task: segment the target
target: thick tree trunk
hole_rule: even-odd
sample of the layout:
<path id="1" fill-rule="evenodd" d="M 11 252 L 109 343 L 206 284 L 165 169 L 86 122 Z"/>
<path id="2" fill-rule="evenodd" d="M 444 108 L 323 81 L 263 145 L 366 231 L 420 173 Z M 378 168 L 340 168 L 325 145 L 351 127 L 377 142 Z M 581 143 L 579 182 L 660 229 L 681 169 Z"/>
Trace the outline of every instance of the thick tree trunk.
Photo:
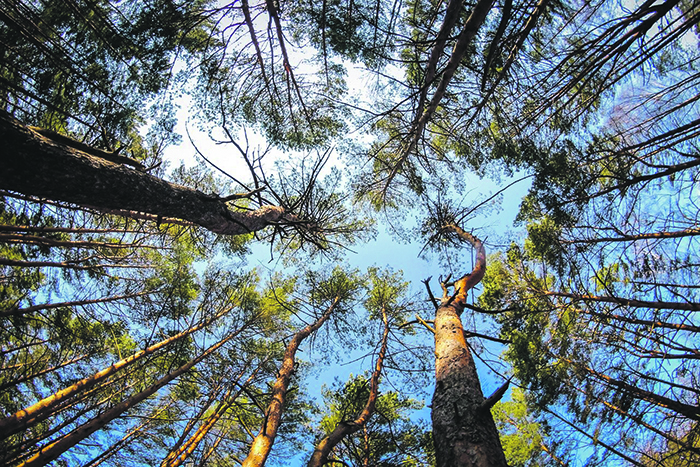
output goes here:
<path id="1" fill-rule="evenodd" d="M 472 356 L 466 342 L 460 317 L 468 291 L 476 285 L 484 275 L 486 264 L 484 247 L 480 241 L 455 225 L 445 227 L 472 244 L 477 251 L 477 263 L 473 271 L 455 283 L 455 294 L 449 298 L 446 293 L 436 313 L 435 324 L 436 386 L 432 402 L 433 435 L 438 467 L 507 467 L 506 459 L 501 446 L 498 433 L 490 411 L 493 401 L 485 402 Z"/>
<path id="2" fill-rule="evenodd" d="M 0 153 L 0 188 L 25 194 L 87 206 L 108 212 L 116 209 L 156 215 L 160 218 L 176 218 L 197 224 L 213 232 L 226 235 L 238 235 L 258 231 L 269 225 L 285 220 L 285 209 L 275 206 L 263 206 L 253 211 L 241 211 L 229 207 L 224 199 L 166 181 L 134 168 L 114 162 L 45 136 L 0 111 L 0 139 L 4 146 Z"/>
<path id="3" fill-rule="evenodd" d="M 281 367 L 278 372 L 278 376 L 272 388 L 272 398 L 266 411 L 262 428 L 253 441 L 248 455 L 242 463 L 242 467 L 263 467 L 271 450 L 281 423 L 285 405 L 286 396 L 291 378 L 294 372 L 295 356 L 297 350 L 303 340 L 318 329 L 329 317 L 340 301 L 338 296 L 325 312 L 313 323 L 305 327 L 296 333 L 286 348 Z"/>

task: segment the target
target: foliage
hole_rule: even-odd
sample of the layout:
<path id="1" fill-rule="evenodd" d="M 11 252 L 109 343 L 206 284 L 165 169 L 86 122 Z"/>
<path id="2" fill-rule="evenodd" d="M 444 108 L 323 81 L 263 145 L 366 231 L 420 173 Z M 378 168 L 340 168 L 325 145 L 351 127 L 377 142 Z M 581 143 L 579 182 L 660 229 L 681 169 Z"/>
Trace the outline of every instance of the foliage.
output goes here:
<path id="1" fill-rule="evenodd" d="M 419 422 L 411 421 L 411 413 L 422 408 L 422 404 L 415 400 L 402 397 L 398 393 L 391 391 L 378 396 L 376 408 L 377 414 L 357 433 L 345 438 L 336 448 L 330 458 L 353 466 L 366 465 L 388 466 L 399 465 L 434 465 L 430 432 Z M 337 381 L 333 388 L 324 387 L 323 392 L 324 405 L 327 409 L 323 415 L 319 425 L 321 433 L 328 434 L 335 428 L 337 424 L 354 420 L 362 410 L 369 394 L 369 381 L 366 375 L 351 376 L 345 384 Z"/>
<path id="2" fill-rule="evenodd" d="M 491 254 L 477 305 L 466 308 L 486 316 L 475 334 L 503 345 L 500 366 L 519 388 L 493 409 L 511 465 L 684 465 L 698 455 L 698 203 L 698 2 L 512 1 L 493 2 L 265 0 L 260 2 L 24 0 L 6 4 L 0 14 L 0 107 L 23 122 L 142 162 L 154 183 L 171 183 L 197 189 L 201 203 L 223 202 L 223 213 L 254 213 L 267 205 L 282 209 L 285 215 L 265 228 L 228 238 L 156 213 L 106 212 L 0 189 L 0 406 L 6 418 L 133 355 L 135 361 L 43 410 L 0 441 L 3 463 L 18 464 L 65 434 L 68 439 L 107 412 L 116 414 L 94 434 L 61 451 L 57 464 L 98 463 L 153 465 L 161 462 L 229 465 L 241 463 L 261 425 L 289 337 L 337 304 L 327 326 L 309 339 L 308 356 L 297 361 L 272 462 L 283 464 L 309 448 L 310 401 L 304 391 L 325 366 L 377 353 L 381 320 L 390 328 L 384 386 L 372 421 L 336 448 L 337 463 L 385 465 L 434 463 L 429 432 L 417 418 L 413 392 L 426 391 L 431 340 L 411 328 L 423 302 L 409 298 L 409 282 L 418 279 L 372 266 L 366 273 L 340 265 L 350 248 L 371 239 L 378 221 L 410 243 L 435 250 L 463 275 L 464 252 L 443 225 L 475 223 L 495 201 L 520 202 L 515 235 L 484 241 Z M 241 172 L 213 175 L 211 155 L 200 152 L 196 166 L 168 169 L 164 150 L 182 139 L 176 134 L 178 106 L 192 100 L 191 121 L 243 161 Z M 368 376 L 358 376 L 325 390 L 317 438 L 358 414 L 368 396 Z M 246 262 L 267 242 L 285 272 L 249 268 Z M 479 191 L 477 202 L 468 191 L 480 176 L 501 184 L 495 196 Z M 529 180 L 528 194 L 520 201 L 508 195 L 512 176 Z M 132 399 L 192 362 L 192 367 L 137 403 Z M 491 344 L 471 348 L 483 359 Z M 463 314 L 469 324 L 480 322 L 472 312 Z"/>

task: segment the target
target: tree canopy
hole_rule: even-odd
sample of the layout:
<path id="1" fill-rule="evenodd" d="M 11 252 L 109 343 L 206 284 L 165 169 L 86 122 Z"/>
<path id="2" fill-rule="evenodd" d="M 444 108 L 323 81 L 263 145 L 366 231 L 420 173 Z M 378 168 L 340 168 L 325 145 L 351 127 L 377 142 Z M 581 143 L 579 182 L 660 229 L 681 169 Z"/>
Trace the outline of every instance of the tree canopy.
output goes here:
<path id="1" fill-rule="evenodd" d="M 410 0 L 406 2 L 373 0 L 276 0 L 227 2 L 158 0 L 16 0 L 0 5 L 0 310 L 0 454 L 3 465 L 218 465 L 657 466 L 691 465 L 700 458 L 698 236 L 700 2 L 696 1 Z M 398 271 L 400 243 L 425 262 L 419 267 Z M 393 259 L 379 265 L 369 252 L 377 235 L 380 249 Z"/>

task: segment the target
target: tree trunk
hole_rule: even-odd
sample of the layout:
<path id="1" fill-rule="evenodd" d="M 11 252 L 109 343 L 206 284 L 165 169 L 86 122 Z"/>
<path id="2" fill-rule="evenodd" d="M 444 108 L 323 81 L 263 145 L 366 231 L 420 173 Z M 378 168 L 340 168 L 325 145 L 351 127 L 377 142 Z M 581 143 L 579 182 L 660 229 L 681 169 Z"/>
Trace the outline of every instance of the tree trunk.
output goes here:
<path id="1" fill-rule="evenodd" d="M 445 227 L 470 243 L 477 251 L 477 262 L 471 274 L 467 274 L 455 283 L 455 294 L 449 298 L 445 291 L 435 319 L 436 387 L 432 402 L 433 436 L 438 467 L 507 467 L 506 459 L 501 446 L 498 433 L 489 408 L 495 401 L 486 402 L 482 393 L 474 361 L 466 342 L 460 316 L 463 310 L 468 291 L 482 280 L 486 268 L 485 249 L 480 241 L 455 225 Z"/>
<path id="2" fill-rule="evenodd" d="M 575 301 L 592 302 L 599 302 L 617 304 L 628 307 L 633 307 L 657 309 L 666 309 L 690 311 L 700 311 L 700 303 L 687 301 L 683 302 L 648 301 L 609 296 L 598 296 L 586 294 L 579 294 L 555 291 L 537 290 L 545 296 L 551 296 L 565 298 L 569 298 Z"/>
<path id="3" fill-rule="evenodd" d="M 134 395 L 102 413 L 96 417 L 55 441 L 44 447 L 38 452 L 22 463 L 17 467 L 43 466 L 54 460 L 81 441 L 103 427 L 126 411 L 132 408 L 155 393 L 160 389 L 186 372 L 233 338 L 237 334 L 232 334 L 207 349 L 197 357 L 191 360 L 176 370 L 166 375 L 144 390 Z"/>
<path id="4" fill-rule="evenodd" d="M 156 293 L 159 291 L 157 290 L 150 290 L 141 292 L 116 296 L 104 297 L 99 299 L 70 301 L 70 302 L 49 303 L 31 306 L 24 308 L 15 307 L 4 310 L 0 310 L 0 317 L 18 316 L 36 311 L 67 307 L 82 306 L 91 304 L 104 303 L 128 299 Z"/>
<path id="5" fill-rule="evenodd" d="M 108 212 L 115 209 L 151 214 L 163 218 L 173 218 L 185 220 L 201 226 L 215 233 L 227 235 L 239 235 L 254 232 L 285 219 L 286 213 L 284 209 L 276 206 L 263 206 L 253 211 L 241 211 L 229 207 L 224 199 L 166 181 L 134 168 L 108 160 L 59 141 L 49 138 L 0 111 L 0 135 L 4 148 L 0 153 L 0 187 L 21 193 L 91 207 Z"/>
<path id="6" fill-rule="evenodd" d="M 447 87 L 460 64 L 468 48 L 478 32 L 493 4 L 494 0 L 477 0 L 457 39 L 447 64 L 443 68 L 441 78 L 429 103 L 425 109 L 423 108 L 427 93 L 427 88 L 431 86 L 436 78 L 431 70 L 435 57 L 430 56 L 427 72 L 430 82 L 424 82 L 419 99 L 419 107 L 416 112 L 408 134 L 408 141 L 401 150 L 399 157 L 387 178 L 385 185 L 388 187 L 401 168 L 403 164 L 414 151 L 423 136 L 424 129 L 433 116 L 446 92 Z M 438 35 L 438 41 L 435 46 L 441 53 L 445 46 L 439 40 L 443 33 L 442 29 Z M 450 2 L 447 14 L 451 14 L 451 9 L 455 7 L 456 2 Z M 445 18 L 446 27 L 450 26 L 450 17 Z"/>
<path id="7" fill-rule="evenodd" d="M 161 467 L 178 467 L 184 463 L 192 454 L 204 438 L 227 411 L 231 407 L 235 404 L 240 395 L 248 386 L 257 374 L 261 367 L 260 365 L 248 378 L 243 384 L 238 384 L 238 380 L 242 377 L 245 369 L 235 377 L 236 383 L 231 382 L 231 388 L 223 395 L 223 400 L 215 410 L 202 424 L 188 440 L 172 450 L 161 464 Z M 239 385 L 239 389 L 235 394 L 231 395 L 232 389 L 237 384 Z"/>
<path id="8" fill-rule="evenodd" d="M 314 452 L 306 467 L 321 467 L 327 463 L 328 456 L 335 446 L 347 436 L 356 432 L 365 426 L 367 422 L 374 413 L 377 399 L 379 394 L 379 382 L 388 345 L 389 325 L 387 316 L 385 311 L 383 312 L 384 326 L 384 330 L 380 350 L 370 384 L 370 392 L 365 406 L 359 416 L 353 421 L 342 421 L 338 423 L 332 432 L 316 445 Z"/>
<path id="9" fill-rule="evenodd" d="M 59 391 L 12 415 L 0 420 L 0 439 L 4 439 L 15 433 L 24 430 L 28 427 L 41 421 L 50 416 L 54 408 L 59 406 L 63 401 L 94 386 L 108 377 L 149 355 L 203 328 L 223 316 L 224 312 L 195 326 L 151 346 L 117 362 L 110 366 Z"/>
<path id="10" fill-rule="evenodd" d="M 341 299 L 337 297 L 320 318 L 296 333 L 286 348 L 282 364 L 278 372 L 278 376 L 272 388 L 272 399 L 266 411 L 262 427 L 259 434 L 254 439 L 247 457 L 242 463 L 242 467 L 263 467 L 274 443 L 284 410 L 286 395 L 294 369 L 296 351 L 303 340 L 318 329 L 329 317 Z"/>

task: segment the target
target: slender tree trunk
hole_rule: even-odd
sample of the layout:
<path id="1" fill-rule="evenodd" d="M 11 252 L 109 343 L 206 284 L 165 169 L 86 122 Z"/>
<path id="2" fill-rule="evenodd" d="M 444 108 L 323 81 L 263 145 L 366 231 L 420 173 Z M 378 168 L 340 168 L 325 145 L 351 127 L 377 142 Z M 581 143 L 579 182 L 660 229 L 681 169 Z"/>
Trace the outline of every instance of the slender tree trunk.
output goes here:
<path id="1" fill-rule="evenodd" d="M 498 433 L 489 408 L 496 401 L 485 401 L 471 353 L 465 339 L 460 316 L 463 310 L 468 291 L 481 281 L 486 267 L 485 249 L 480 241 L 455 225 L 445 227 L 470 243 L 477 251 L 477 261 L 473 271 L 456 282 L 454 296 L 447 296 L 447 288 L 436 312 L 435 326 L 436 387 L 432 402 L 433 435 L 438 467 L 506 467 L 507 463 L 500 442 Z"/>
<path id="2" fill-rule="evenodd" d="M 439 33 L 436 43 L 429 60 L 426 72 L 430 82 L 424 82 L 419 98 L 419 105 L 410 128 L 407 141 L 385 181 L 385 186 L 388 187 L 399 172 L 403 164 L 414 151 L 423 135 L 424 129 L 437 110 L 446 92 L 447 87 L 460 64 L 469 46 L 477 34 L 493 4 L 495 0 L 478 0 L 474 6 L 461 31 L 454 46 L 447 64 L 442 71 L 440 79 L 434 93 L 427 106 L 425 104 L 427 97 L 427 89 L 437 78 L 432 68 L 444 49 L 445 44 L 440 40 L 443 35 L 450 32 L 447 28 L 452 28 L 457 17 L 451 18 L 447 16 Z M 446 15 L 451 15 L 454 8 L 461 8 L 461 3 L 452 1 L 448 5 Z"/>
<path id="3" fill-rule="evenodd" d="M 76 249 L 80 248 L 98 250 L 139 249 L 148 249 L 165 250 L 167 247 L 152 245 L 147 245 L 136 243 L 115 243 L 91 241 L 58 240 L 48 237 L 34 236 L 23 234 L 10 234 L 0 233 L 0 242 L 9 244 L 42 245 L 56 247 Z"/>
<path id="4" fill-rule="evenodd" d="M 173 343 L 194 332 L 200 330 L 225 314 L 221 313 L 215 317 L 200 324 L 162 341 L 121 360 L 89 377 L 83 379 L 31 405 L 0 421 L 0 439 L 4 439 L 13 434 L 24 430 L 28 427 L 48 417 L 53 412 L 54 408 L 60 406 L 62 402 L 73 396 L 94 386 L 108 377 L 166 346 Z"/>
<path id="5" fill-rule="evenodd" d="M 44 447 L 37 453 L 17 466 L 18 467 L 43 466 L 56 459 L 66 451 L 104 426 L 155 393 L 160 389 L 186 372 L 233 338 L 237 334 L 231 334 L 209 348 L 197 357 L 157 381 L 146 389 L 134 395 L 102 413 L 88 422 L 82 425 L 60 438 Z"/>
<path id="6" fill-rule="evenodd" d="M 559 420 L 565 423 L 569 427 L 588 438 L 595 443 L 600 445 L 611 452 L 623 459 L 631 465 L 639 467 L 644 467 L 644 465 L 608 444 L 603 441 L 597 436 L 592 435 L 576 424 L 573 423 L 556 413 L 544 407 L 544 412 L 548 413 Z"/>
<path id="7" fill-rule="evenodd" d="M 0 110 L 0 138 L 4 146 L 0 154 L 0 187 L 22 193 L 96 208 L 105 211 L 116 209 L 152 214 L 161 217 L 183 219 L 199 225 L 213 232 L 226 235 L 239 235 L 257 231 L 286 218 L 284 209 L 276 206 L 263 206 L 254 211 L 243 211 L 230 208 L 224 199 L 162 180 L 145 172 L 114 162 L 48 137 L 22 124 L 4 112 Z"/>
<path id="8" fill-rule="evenodd" d="M 177 451 L 181 448 L 187 439 L 197 422 L 203 418 L 205 413 L 210 410 L 217 400 L 221 399 L 221 393 L 225 388 L 218 386 L 212 390 L 210 395 L 207 400 L 202 406 L 196 415 L 195 415 L 189 419 L 182 433 L 174 445 L 170 448 L 170 452 L 166 456 L 161 464 L 162 465 L 172 459 Z"/>
<path id="9" fill-rule="evenodd" d="M 583 238 L 571 240 L 565 240 L 561 243 L 570 244 L 591 244 L 611 242 L 633 242 L 638 240 L 661 239 L 679 238 L 688 237 L 700 236 L 700 228 L 696 227 L 676 231 L 666 231 L 632 234 L 628 234 L 616 229 L 618 236 L 601 237 L 591 238 Z"/>
<path id="10" fill-rule="evenodd" d="M 303 340 L 317 330 L 329 317 L 341 299 L 337 296 L 333 302 L 320 318 L 296 333 L 286 348 L 281 367 L 278 372 L 278 376 L 272 388 L 272 399 L 266 411 L 262 427 L 259 433 L 254 439 L 247 457 L 242 463 L 242 467 L 263 467 L 271 450 L 278 431 L 285 406 L 286 395 L 294 369 L 296 351 Z"/>
<path id="11" fill-rule="evenodd" d="M 171 452 L 168 457 L 161 465 L 161 467 L 178 467 L 192 454 L 202 440 L 221 417 L 233 404 L 240 393 L 239 391 L 234 397 L 230 397 L 230 393 L 226 394 L 225 399 L 211 416 L 207 418 L 204 422 L 187 441 L 179 448 L 175 451 Z"/>
<path id="12" fill-rule="evenodd" d="M 364 427 L 374 412 L 377 398 L 379 393 L 379 382 L 387 349 L 389 329 L 389 324 L 385 310 L 383 313 L 384 327 L 380 350 L 370 384 L 370 392 L 365 406 L 359 416 L 353 421 L 342 421 L 338 423 L 332 432 L 316 445 L 314 452 L 307 465 L 309 467 L 320 467 L 327 463 L 327 458 L 334 447 L 347 436 L 352 434 Z"/>
<path id="13" fill-rule="evenodd" d="M 82 306 L 90 304 L 104 303 L 134 298 L 159 292 L 159 290 L 152 290 L 150 291 L 146 291 L 118 296 L 104 297 L 104 298 L 89 300 L 83 300 L 55 303 L 49 303 L 31 306 L 26 308 L 18 308 L 16 307 L 0 311 L 0 317 L 17 316 L 37 311 L 57 308 L 78 306 Z"/>
<path id="14" fill-rule="evenodd" d="M 610 296 L 598 296 L 586 294 L 579 294 L 564 292 L 540 290 L 539 292 L 546 296 L 552 296 L 565 298 L 569 298 L 576 301 L 591 302 L 600 302 L 617 304 L 630 307 L 635 307 L 657 309 L 667 309 L 691 311 L 700 311 L 700 303 L 694 302 L 676 302 L 654 301 L 647 301 Z"/>
<path id="15" fill-rule="evenodd" d="M 149 425 L 165 410 L 170 407 L 170 404 L 165 406 L 153 416 L 148 418 L 140 424 L 132 429 L 118 441 L 113 444 L 106 450 L 96 457 L 91 460 L 86 464 L 83 464 L 82 467 L 96 467 L 114 455 L 125 446 L 144 433 L 144 429 Z"/>
<path id="16" fill-rule="evenodd" d="M 578 364 L 572 360 L 559 357 L 561 360 L 575 366 L 578 371 L 584 371 L 597 378 L 605 384 L 625 392 L 634 398 L 646 401 L 654 405 L 668 409 L 697 422 L 700 422 L 700 406 L 688 404 L 663 396 L 628 383 L 622 380 L 616 379 L 604 374 L 584 365 Z M 667 382 L 654 378 L 657 382 L 661 382 L 670 385 L 674 383 Z"/>

